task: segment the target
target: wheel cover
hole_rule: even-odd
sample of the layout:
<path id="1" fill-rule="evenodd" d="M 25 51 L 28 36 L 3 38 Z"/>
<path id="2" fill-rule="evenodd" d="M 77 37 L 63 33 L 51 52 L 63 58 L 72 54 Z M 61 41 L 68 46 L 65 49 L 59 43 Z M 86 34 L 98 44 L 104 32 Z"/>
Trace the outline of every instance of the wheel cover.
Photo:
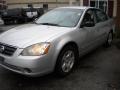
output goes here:
<path id="1" fill-rule="evenodd" d="M 75 55 L 73 51 L 69 50 L 70 51 L 65 52 L 62 59 L 62 68 L 63 72 L 67 72 L 71 71 L 72 67 L 73 68 L 75 60 Z"/>

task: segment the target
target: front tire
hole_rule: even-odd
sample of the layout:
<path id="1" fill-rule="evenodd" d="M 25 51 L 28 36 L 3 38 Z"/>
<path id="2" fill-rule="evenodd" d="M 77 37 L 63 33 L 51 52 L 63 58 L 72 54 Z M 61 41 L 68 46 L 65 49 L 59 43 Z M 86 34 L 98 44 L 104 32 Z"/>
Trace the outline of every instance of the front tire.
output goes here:
<path id="1" fill-rule="evenodd" d="M 76 49 L 77 48 L 73 48 L 75 47 L 69 45 L 69 46 L 64 47 L 62 51 L 60 53 L 58 57 L 55 69 L 55 71 L 57 74 L 58 75 L 63 77 L 69 74 L 73 69 L 76 61 L 77 61 L 78 57 L 78 53 Z"/>

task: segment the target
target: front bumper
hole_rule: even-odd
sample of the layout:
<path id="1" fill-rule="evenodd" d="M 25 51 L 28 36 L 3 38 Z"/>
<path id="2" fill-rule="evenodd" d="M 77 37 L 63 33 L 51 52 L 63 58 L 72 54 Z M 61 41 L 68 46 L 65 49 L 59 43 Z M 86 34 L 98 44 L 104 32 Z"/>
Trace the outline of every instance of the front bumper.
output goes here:
<path id="1" fill-rule="evenodd" d="M 4 67 L 5 68 L 17 73 L 29 76 L 39 76 L 52 72 L 54 70 L 54 66 L 52 62 L 52 53 L 51 55 L 35 56 L 23 56 L 19 55 L 18 51 L 16 54 L 11 57 L 6 56 L 4 55 L 0 55 L 0 65 Z M 20 49 L 19 51 L 21 51 Z"/>

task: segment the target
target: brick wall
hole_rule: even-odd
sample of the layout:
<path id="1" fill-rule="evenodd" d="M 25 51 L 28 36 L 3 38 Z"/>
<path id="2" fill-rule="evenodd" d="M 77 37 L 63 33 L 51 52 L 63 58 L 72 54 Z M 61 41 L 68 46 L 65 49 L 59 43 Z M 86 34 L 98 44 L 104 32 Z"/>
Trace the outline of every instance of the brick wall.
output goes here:
<path id="1" fill-rule="evenodd" d="M 51 8 L 57 7 L 60 6 L 68 6 L 69 4 L 69 0 L 7 0 L 8 8 L 14 8 L 18 7 L 18 8 L 22 7 L 26 7 L 28 3 L 32 3 L 34 7 L 35 6 L 42 7 L 42 6 L 44 3 L 48 4 L 48 7 Z"/>
<path id="2" fill-rule="evenodd" d="M 89 0 L 83 0 L 83 4 L 84 6 L 88 6 L 89 4 Z"/>
<path id="3" fill-rule="evenodd" d="M 6 0 L 0 0 L 0 10 L 3 9 L 5 9 L 7 7 L 6 2 Z"/>
<path id="4" fill-rule="evenodd" d="M 117 11 L 116 24 L 116 28 L 119 29 L 120 29 L 120 10 L 119 12 L 120 8 L 120 0 L 117 0 L 117 5 L 118 3 L 117 7 Z"/>

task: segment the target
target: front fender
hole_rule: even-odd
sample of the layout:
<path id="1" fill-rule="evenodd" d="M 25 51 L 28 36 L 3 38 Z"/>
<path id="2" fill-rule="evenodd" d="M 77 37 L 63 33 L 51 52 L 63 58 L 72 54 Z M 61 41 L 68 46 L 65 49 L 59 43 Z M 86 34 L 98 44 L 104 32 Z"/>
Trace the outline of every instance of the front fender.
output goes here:
<path id="1" fill-rule="evenodd" d="M 55 69 L 56 62 L 60 53 L 64 46 L 71 42 L 74 42 L 71 38 L 70 36 L 66 36 L 64 39 L 62 38 L 57 39 L 54 43 L 54 50 L 53 61 L 52 59 L 53 62 L 52 63 Z"/>

